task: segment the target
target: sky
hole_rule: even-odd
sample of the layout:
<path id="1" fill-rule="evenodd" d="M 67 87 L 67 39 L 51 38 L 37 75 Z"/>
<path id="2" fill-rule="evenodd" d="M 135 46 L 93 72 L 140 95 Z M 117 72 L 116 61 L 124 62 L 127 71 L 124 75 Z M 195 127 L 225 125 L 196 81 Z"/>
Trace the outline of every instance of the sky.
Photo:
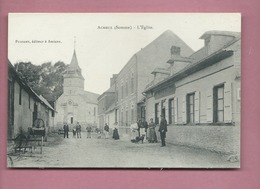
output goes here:
<path id="1" fill-rule="evenodd" d="M 195 14 L 151 13 L 139 14 L 135 13 L 129 14 L 123 13 L 119 14 L 111 13 L 88 13 L 84 14 L 68 13 L 51 14 L 47 13 L 43 14 L 35 13 L 10 13 L 8 17 L 8 59 L 14 64 L 20 61 L 29 61 L 34 64 L 38 65 L 47 62 L 53 62 L 62 61 L 69 65 L 75 48 L 79 64 L 82 70 L 82 74 L 85 79 L 85 90 L 101 94 L 109 88 L 110 76 L 119 72 L 133 55 L 150 43 L 165 31 L 170 30 L 180 37 L 181 39 L 195 51 L 203 47 L 204 41 L 200 37 L 204 32 L 212 30 L 232 31 L 241 32 L 241 15 L 237 13 L 227 13 Z"/>

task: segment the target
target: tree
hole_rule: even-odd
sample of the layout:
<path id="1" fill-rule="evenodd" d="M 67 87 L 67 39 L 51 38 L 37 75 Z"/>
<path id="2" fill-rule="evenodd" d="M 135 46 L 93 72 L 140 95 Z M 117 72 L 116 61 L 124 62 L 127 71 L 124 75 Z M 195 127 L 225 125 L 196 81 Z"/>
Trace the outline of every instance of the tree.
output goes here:
<path id="1" fill-rule="evenodd" d="M 68 66 L 64 63 L 60 61 L 58 61 L 53 66 L 51 62 L 47 62 L 40 65 L 35 65 L 30 62 L 20 62 L 15 64 L 15 68 L 17 72 L 21 74 L 21 76 L 35 92 L 39 95 L 41 95 L 51 103 L 55 101 L 63 92 L 63 74 Z"/>

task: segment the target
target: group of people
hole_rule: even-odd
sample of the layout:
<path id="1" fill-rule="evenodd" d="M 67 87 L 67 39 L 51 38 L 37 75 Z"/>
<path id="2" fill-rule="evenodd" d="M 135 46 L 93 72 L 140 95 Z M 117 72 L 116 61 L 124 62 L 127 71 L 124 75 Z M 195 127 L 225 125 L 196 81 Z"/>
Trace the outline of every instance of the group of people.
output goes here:
<path id="1" fill-rule="evenodd" d="M 81 138 L 81 126 L 78 121 L 77 124 L 74 126 L 73 127 L 72 131 L 74 139 L 75 138 Z M 64 138 L 69 138 L 69 126 L 67 122 L 65 122 L 63 128 L 64 134 Z M 88 130 L 88 126 L 87 129 L 87 133 L 89 133 Z M 91 133 L 91 130 L 90 131 Z"/>
<path id="2" fill-rule="evenodd" d="M 156 125 L 152 118 L 151 117 L 149 125 L 144 119 L 142 120 L 137 121 L 137 123 L 131 125 L 132 137 L 132 141 L 141 140 L 146 140 L 150 143 L 154 143 L 158 142 L 156 132 Z M 164 117 L 165 116 L 161 116 L 161 120 L 160 122 L 158 132 L 159 130 L 161 141 L 161 147 L 166 146 L 165 141 L 167 129 L 167 122 Z"/>
<path id="3" fill-rule="evenodd" d="M 131 125 L 132 136 L 133 140 L 143 140 L 141 141 L 146 140 L 150 143 L 158 142 L 157 140 L 156 129 L 156 125 L 152 118 L 151 117 L 149 125 L 144 119 L 140 120 L 136 123 Z M 160 132 L 161 143 L 161 147 L 166 146 L 165 141 L 167 129 L 167 122 L 164 117 L 165 116 L 161 116 L 161 120 L 160 122 L 158 131 Z M 76 125 L 73 129 L 73 136 L 79 138 L 81 138 L 81 126 L 78 121 Z M 66 122 L 63 127 L 64 131 L 64 138 L 69 138 L 68 134 L 69 130 L 69 126 Z M 104 127 L 105 140 L 109 138 L 109 127 L 107 123 L 106 123 Z M 114 127 L 112 139 L 119 140 L 119 136 L 118 129 Z M 89 125 L 86 129 L 87 131 L 87 138 L 91 138 L 91 135 L 92 129 Z M 101 138 L 101 131 L 97 132 L 98 136 L 98 138 Z"/>
<path id="4" fill-rule="evenodd" d="M 72 131 L 74 139 L 75 138 L 81 138 L 81 126 L 78 121 L 77 124 L 73 127 Z M 63 128 L 64 134 L 64 138 L 69 138 L 69 126 L 65 121 Z M 104 127 L 105 140 L 109 138 L 109 127 L 107 123 L 106 123 Z M 114 127 L 113 134 L 112 138 L 116 140 L 120 139 L 119 138 L 119 135 L 118 130 L 119 129 L 115 128 Z M 87 126 L 89 127 L 86 127 L 87 134 L 87 138 L 91 138 L 92 127 L 91 126 Z M 101 138 L 101 134 L 102 134 L 101 130 L 97 129 L 96 131 L 97 135 L 97 138 Z"/>
<path id="5" fill-rule="evenodd" d="M 119 133 L 117 128 L 115 128 L 113 129 L 113 133 L 112 137 L 113 139 L 117 140 L 121 137 L 119 137 Z M 110 138 L 109 137 L 109 127 L 107 123 L 106 123 L 104 127 L 105 140 L 106 139 Z"/>

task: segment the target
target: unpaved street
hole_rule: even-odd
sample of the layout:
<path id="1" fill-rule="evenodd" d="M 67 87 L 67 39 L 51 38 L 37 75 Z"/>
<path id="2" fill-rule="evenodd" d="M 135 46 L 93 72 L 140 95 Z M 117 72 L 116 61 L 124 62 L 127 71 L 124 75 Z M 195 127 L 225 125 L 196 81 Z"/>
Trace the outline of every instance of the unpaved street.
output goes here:
<path id="1" fill-rule="evenodd" d="M 50 136 L 48 141 L 43 148 L 43 154 L 40 154 L 38 149 L 30 155 L 28 152 L 20 155 L 11 156 L 14 162 L 14 167 L 32 167 L 36 168 L 40 167 L 71 168 L 82 168 L 80 167 L 89 168 L 113 168 L 126 167 L 151 168 L 149 167 L 158 168 L 171 168 L 186 167 L 199 168 L 203 167 L 208 168 L 215 168 L 233 167 L 239 165 L 238 161 L 234 163 L 227 161 L 228 155 L 221 154 L 204 150 L 185 147 L 168 144 L 166 147 L 160 147 L 160 143 L 153 143 L 135 144 L 130 142 L 128 138 L 122 138 L 119 140 L 114 140 L 110 137 L 109 139 L 97 139 L 96 134 L 93 134 L 91 139 L 86 138 L 86 133 L 82 132 L 82 139 L 73 138 L 71 133 L 68 139 L 56 134 L 51 137 Z"/>

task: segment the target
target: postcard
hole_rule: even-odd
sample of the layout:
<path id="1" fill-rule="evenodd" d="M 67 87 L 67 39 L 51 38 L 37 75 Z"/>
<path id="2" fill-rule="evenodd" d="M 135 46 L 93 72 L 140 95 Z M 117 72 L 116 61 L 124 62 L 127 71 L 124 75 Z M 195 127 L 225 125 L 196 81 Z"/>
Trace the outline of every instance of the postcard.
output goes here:
<path id="1" fill-rule="evenodd" d="M 8 17 L 8 120 L 7 167 L 12 168 L 210 168 L 240 168 L 241 68 L 241 14 L 235 13 L 102 13 L 10 13 Z"/>

